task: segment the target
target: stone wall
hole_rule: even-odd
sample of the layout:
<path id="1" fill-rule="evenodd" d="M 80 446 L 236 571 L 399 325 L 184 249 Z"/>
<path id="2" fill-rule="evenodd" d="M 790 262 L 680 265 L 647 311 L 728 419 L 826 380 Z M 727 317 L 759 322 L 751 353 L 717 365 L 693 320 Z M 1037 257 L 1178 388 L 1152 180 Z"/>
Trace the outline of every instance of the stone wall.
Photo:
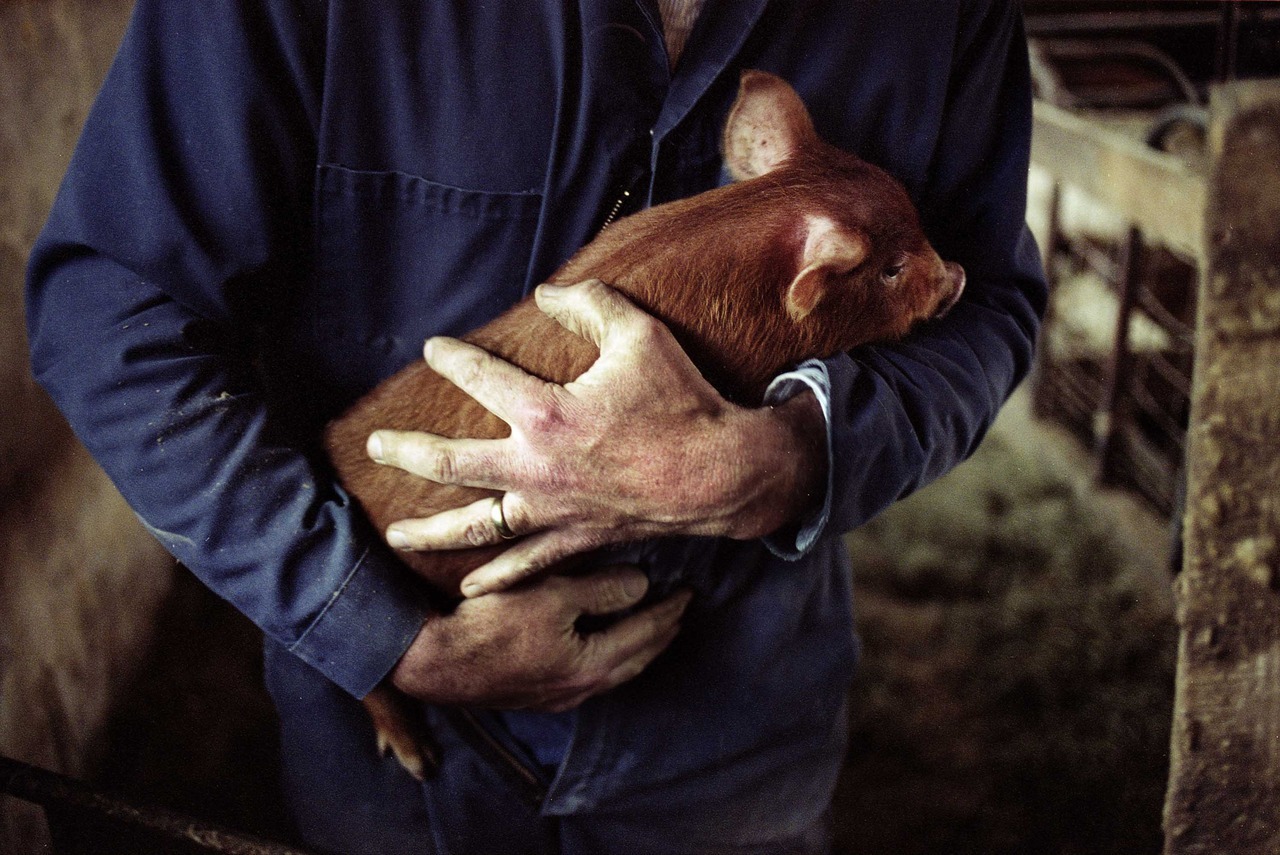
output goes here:
<path id="1" fill-rule="evenodd" d="M 157 606 L 172 580 L 172 562 L 133 517 L 101 470 L 89 458 L 30 375 L 22 310 L 23 273 L 28 253 L 48 211 L 82 123 L 121 36 L 132 4 L 126 0 L 8 0 L 0 3 L 0 396 L 5 402 L 0 437 L 0 753 L 65 773 L 84 774 L 94 763 L 96 738 L 121 686 L 126 684 L 148 644 Z M 0 796 L 0 851 L 16 853 L 44 851 L 45 834 L 38 810 Z"/>

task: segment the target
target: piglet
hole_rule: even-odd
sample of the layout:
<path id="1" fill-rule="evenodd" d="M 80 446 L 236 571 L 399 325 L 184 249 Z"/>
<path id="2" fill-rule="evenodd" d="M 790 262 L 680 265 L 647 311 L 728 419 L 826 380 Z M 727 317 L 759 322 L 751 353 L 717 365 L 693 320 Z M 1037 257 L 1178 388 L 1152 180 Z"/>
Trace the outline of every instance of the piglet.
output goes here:
<path id="1" fill-rule="evenodd" d="M 808 357 L 825 357 L 866 343 L 901 338 L 916 322 L 939 316 L 957 302 L 965 282 L 958 264 L 942 261 L 929 244 L 906 191 L 881 169 L 821 141 L 802 102 L 786 82 L 764 72 L 746 71 L 723 133 L 724 160 L 735 183 L 637 213 L 609 226 L 550 278 L 561 285 L 599 278 L 667 325 L 703 375 L 728 399 L 743 405 L 758 405 L 770 378 Z M 417 430 L 453 437 L 496 438 L 508 436 L 508 426 L 420 361 L 386 380 L 328 426 L 324 441 L 340 480 L 381 532 L 392 522 L 463 506 L 495 493 L 480 489 L 440 485 L 370 461 L 365 449 L 369 434 L 376 429 Z M 564 329 L 527 299 L 464 338 L 545 380 L 565 384 L 585 372 L 599 355 L 594 345 Z M 510 544 L 464 550 L 398 554 L 411 568 L 447 596 L 457 596 L 461 579 Z M 390 747 L 408 770 L 420 775 L 425 761 L 391 691 L 380 687 L 366 699 L 383 749 Z"/>

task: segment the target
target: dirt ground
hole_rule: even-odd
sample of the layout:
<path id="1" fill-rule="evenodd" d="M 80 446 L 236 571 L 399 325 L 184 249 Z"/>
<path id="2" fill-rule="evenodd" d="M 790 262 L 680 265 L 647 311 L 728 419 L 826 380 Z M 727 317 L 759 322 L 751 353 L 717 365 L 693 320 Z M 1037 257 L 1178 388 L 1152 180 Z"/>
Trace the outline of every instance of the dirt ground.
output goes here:
<path id="1" fill-rule="evenodd" d="M 1163 551 L 1168 546 L 1161 525 L 1120 497 L 1101 497 L 1086 486 L 1083 466 L 1052 434 L 1031 426 L 1020 403 L 1014 402 L 972 461 L 850 536 L 865 660 L 854 690 L 851 745 L 834 810 L 837 850 L 842 855 L 910 855 L 914 853 L 1058 855 L 1157 852 L 1166 771 L 1175 638 Z M 288 836 L 274 783 L 274 721 L 260 684 L 256 629 L 186 577 L 172 595 L 151 665 L 112 725 L 99 779 L 138 797 L 267 836 Z"/>
<path id="2" fill-rule="evenodd" d="M 1023 401 L 1016 398 L 973 459 L 936 484 L 901 503 L 847 538 L 855 565 L 856 608 L 866 649 L 861 677 L 855 684 L 850 754 L 836 804 L 838 845 L 849 855 L 933 853 L 1032 853 L 1046 855 L 1158 852 L 1161 847 L 1160 819 L 1167 772 L 1176 637 L 1167 564 L 1168 534 L 1161 524 L 1126 497 L 1099 494 L 1088 485 L 1088 468 L 1076 450 L 1027 418 Z"/>

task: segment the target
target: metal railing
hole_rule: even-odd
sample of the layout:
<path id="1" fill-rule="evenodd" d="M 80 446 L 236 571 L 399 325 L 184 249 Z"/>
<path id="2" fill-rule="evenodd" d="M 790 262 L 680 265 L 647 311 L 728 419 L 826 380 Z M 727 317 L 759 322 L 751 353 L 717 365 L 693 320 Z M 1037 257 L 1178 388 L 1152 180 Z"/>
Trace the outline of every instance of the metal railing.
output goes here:
<path id="1" fill-rule="evenodd" d="M 161 855 L 199 855 L 203 853 L 223 853 L 227 855 L 312 855 L 303 850 L 236 832 L 163 808 L 140 804 L 102 790 L 88 783 L 40 768 L 0 755 L 0 793 L 41 806 L 46 818 L 54 853 L 58 855 L 133 855 L 137 853 L 157 853 Z"/>

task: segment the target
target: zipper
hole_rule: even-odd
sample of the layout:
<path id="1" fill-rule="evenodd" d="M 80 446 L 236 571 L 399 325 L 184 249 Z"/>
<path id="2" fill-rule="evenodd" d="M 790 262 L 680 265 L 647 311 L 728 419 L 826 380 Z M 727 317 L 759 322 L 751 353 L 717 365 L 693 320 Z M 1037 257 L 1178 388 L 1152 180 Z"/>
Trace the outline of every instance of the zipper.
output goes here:
<path id="1" fill-rule="evenodd" d="M 633 212 L 635 207 L 634 202 L 639 196 L 638 186 L 648 173 L 647 168 L 633 161 L 631 166 L 623 179 L 617 182 L 619 189 L 615 200 L 597 233 L 604 231 L 618 219 Z"/>
<path id="2" fill-rule="evenodd" d="M 487 757 L 501 769 L 506 771 L 525 799 L 534 806 L 540 807 L 545 800 L 549 787 L 542 777 L 489 731 L 474 712 L 467 708 L 447 708 L 445 712 L 461 735 L 480 753 Z"/>
<path id="3" fill-rule="evenodd" d="M 617 218 L 620 211 L 631 195 L 629 190 L 624 190 L 615 202 L 600 228 L 601 232 L 610 226 Z"/>

